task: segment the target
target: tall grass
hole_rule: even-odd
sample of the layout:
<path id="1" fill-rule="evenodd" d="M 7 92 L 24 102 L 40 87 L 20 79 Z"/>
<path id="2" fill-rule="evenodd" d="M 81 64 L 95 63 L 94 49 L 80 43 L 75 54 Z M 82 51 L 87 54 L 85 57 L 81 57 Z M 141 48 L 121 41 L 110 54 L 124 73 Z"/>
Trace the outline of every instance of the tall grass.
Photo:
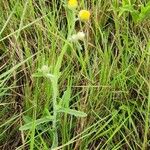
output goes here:
<path id="1" fill-rule="evenodd" d="M 145 150 L 150 149 L 150 126 L 149 122 L 150 110 L 150 85 L 149 81 L 150 67 L 150 4 L 148 0 L 110 0 L 106 1 L 98 0 L 85 0 L 78 1 L 79 5 L 75 10 L 70 10 L 67 5 L 67 0 L 58 1 L 56 0 L 29 0 L 25 1 L 21 0 L 1 0 L 0 3 L 0 102 L 0 149 L 13 150 L 26 150 L 24 149 L 37 150 L 61 149 L 68 150 L 105 150 L 125 150 Z M 82 22 L 76 19 L 81 9 L 87 9 L 92 13 L 89 22 Z M 84 41 L 73 42 L 68 40 L 71 35 L 75 34 L 79 31 L 83 31 L 86 35 Z M 44 65 L 47 70 L 42 71 Z"/>

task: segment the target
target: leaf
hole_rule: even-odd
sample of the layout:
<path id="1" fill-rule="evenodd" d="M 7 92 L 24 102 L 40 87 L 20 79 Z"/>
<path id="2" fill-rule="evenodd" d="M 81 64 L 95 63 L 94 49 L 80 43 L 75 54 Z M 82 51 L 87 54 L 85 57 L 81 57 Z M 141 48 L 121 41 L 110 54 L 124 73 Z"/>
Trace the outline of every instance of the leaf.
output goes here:
<path id="1" fill-rule="evenodd" d="M 79 111 L 67 108 L 61 108 L 57 110 L 59 111 L 57 112 L 61 112 L 65 113 L 76 116 L 77 117 L 86 117 L 87 115 L 87 114 L 81 111 Z"/>
<path id="2" fill-rule="evenodd" d="M 40 119 L 34 120 L 36 121 L 32 121 L 28 123 L 27 123 L 19 128 L 19 130 L 23 131 L 26 130 L 32 129 L 34 123 L 35 125 L 35 127 L 39 125 L 53 120 L 53 119 L 52 115 L 51 117 L 48 116 Z"/>
<path id="3" fill-rule="evenodd" d="M 69 107 L 69 103 L 71 95 L 71 90 L 70 86 L 68 86 L 66 91 L 64 93 L 62 99 L 62 103 L 63 107 Z"/>
<path id="4" fill-rule="evenodd" d="M 139 16 L 139 20 L 142 21 L 150 15 L 150 3 L 147 3 L 145 7 L 143 5 L 141 8 L 141 12 Z"/>
<path id="5" fill-rule="evenodd" d="M 132 18 L 135 23 L 138 23 L 139 17 L 139 11 L 136 10 L 132 12 L 131 13 Z"/>
<path id="6" fill-rule="evenodd" d="M 139 14 L 140 14 L 138 10 L 135 10 L 131 4 L 128 4 L 124 5 L 124 6 L 119 8 L 119 18 L 123 13 L 128 12 L 130 13 L 132 17 L 134 22 L 138 22 L 139 18 Z"/>
<path id="7" fill-rule="evenodd" d="M 119 8 L 119 17 L 125 12 L 131 12 L 131 13 L 135 11 L 132 5 L 126 5 L 124 6 Z"/>
<path id="8" fill-rule="evenodd" d="M 45 74 L 42 73 L 42 72 L 39 72 L 32 74 L 32 77 L 38 77 L 36 78 L 41 77 L 46 77 L 52 80 L 56 77 L 55 76 L 49 73 Z"/>
<path id="9" fill-rule="evenodd" d="M 32 74 L 32 77 L 43 77 L 44 76 L 43 73 L 38 73 L 40 72 Z"/>
<path id="10" fill-rule="evenodd" d="M 28 116 L 23 116 L 23 120 L 25 123 L 26 124 L 30 122 L 32 122 L 32 118 Z"/>

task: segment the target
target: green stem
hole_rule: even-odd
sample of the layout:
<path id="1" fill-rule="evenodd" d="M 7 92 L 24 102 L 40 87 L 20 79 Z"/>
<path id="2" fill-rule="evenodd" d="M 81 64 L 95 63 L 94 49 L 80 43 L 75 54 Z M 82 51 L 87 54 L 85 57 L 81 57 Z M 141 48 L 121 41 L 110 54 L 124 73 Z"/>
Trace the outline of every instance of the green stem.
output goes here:
<path id="1" fill-rule="evenodd" d="M 145 119 L 145 128 L 144 139 L 142 147 L 142 150 L 146 150 L 147 148 L 148 136 L 149 130 L 148 132 L 149 128 L 149 122 L 150 108 L 150 87 L 148 84 L 149 91 L 148 100 L 147 111 Z"/>
<path id="2" fill-rule="evenodd" d="M 59 94 L 58 84 L 58 80 L 60 76 L 60 70 L 64 55 L 66 52 L 68 46 L 68 42 L 66 39 L 66 41 L 59 56 L 57 60 L 56 65 L 54 69 L 54 79 L 52 80 L 53 92 L 53 118 L 54 116 L 53 123 L 54 135 L 53 139 L 53 143 L 52 148 L 54 148 L 58 146 L 58 141 L 57 126 L 57 97 Z M 73 11 L 73 18 L 74 20 L 68 33 L 68 35 L 69 37 L 72 33 L 74 29 L 75 23 L 75 14 Z"/>
<path id="3" fill-rule="evenodd" d="M 54 116 L 53 123 L 53 131 L 54 129 L 53 143 L 52 148 L 54 148 L 58 146 L 58 142 L 57 127 L 57 101 L 58 89 L 57 85 L 58 87 L 58 80 L 56 76 L 52 81 L 53 93 L 53 118 Z"/>

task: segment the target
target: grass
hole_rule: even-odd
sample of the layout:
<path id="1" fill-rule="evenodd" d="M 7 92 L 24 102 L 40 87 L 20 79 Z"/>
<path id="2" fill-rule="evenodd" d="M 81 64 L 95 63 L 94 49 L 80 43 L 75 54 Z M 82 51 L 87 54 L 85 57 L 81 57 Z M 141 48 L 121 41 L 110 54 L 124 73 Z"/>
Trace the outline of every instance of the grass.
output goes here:
<path id="1" fill-rule="evenodd" d="M 68 9 L 66 0 L 61 1 L 53 0 L 29 0 L 25 1 L 21 0 L 1 0 L 0 9 L 0 112 L 0 149 L 13 150 L 26 150 L 24 149 L 37 150 L 59 149 L 68 150 L 124 150 L 145 150 L 150 149 L 150 125 L 149 121 L 150 111 L 150 85 L 149 81 L 150 67 L 150 4 L 147 0 L 123 0 L 118 1 L 86 0 L 88 1 L 81 0 L 75 10 Z M 90 10 L 91 16 L 89 22 L 82 22 L 76 19 L 81 9 L 85 9 Z M 86 35 L 84 41 L 71 42 L 67 39 L 79 31 L 83 31 Z"/>

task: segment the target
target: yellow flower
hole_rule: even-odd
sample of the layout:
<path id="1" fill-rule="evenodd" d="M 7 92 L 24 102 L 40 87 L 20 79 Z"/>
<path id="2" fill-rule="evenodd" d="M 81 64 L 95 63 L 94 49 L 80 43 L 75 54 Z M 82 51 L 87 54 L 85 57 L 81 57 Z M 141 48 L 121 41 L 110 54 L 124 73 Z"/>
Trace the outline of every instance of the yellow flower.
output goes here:
<path id="1" fill-rule="evenodd" d="M 78 16 L 81 21 L 88 21 L 90 17 L 90 12 L 87 10 L 82 10 L 80 11 Z"/>
<path id="2" fill-rule="evenodd" d="M 69 0 L 68 3 L 68 7 L 72 9 L 76 8 L 78 5 L 78 4 L 77 0 Z"/>

